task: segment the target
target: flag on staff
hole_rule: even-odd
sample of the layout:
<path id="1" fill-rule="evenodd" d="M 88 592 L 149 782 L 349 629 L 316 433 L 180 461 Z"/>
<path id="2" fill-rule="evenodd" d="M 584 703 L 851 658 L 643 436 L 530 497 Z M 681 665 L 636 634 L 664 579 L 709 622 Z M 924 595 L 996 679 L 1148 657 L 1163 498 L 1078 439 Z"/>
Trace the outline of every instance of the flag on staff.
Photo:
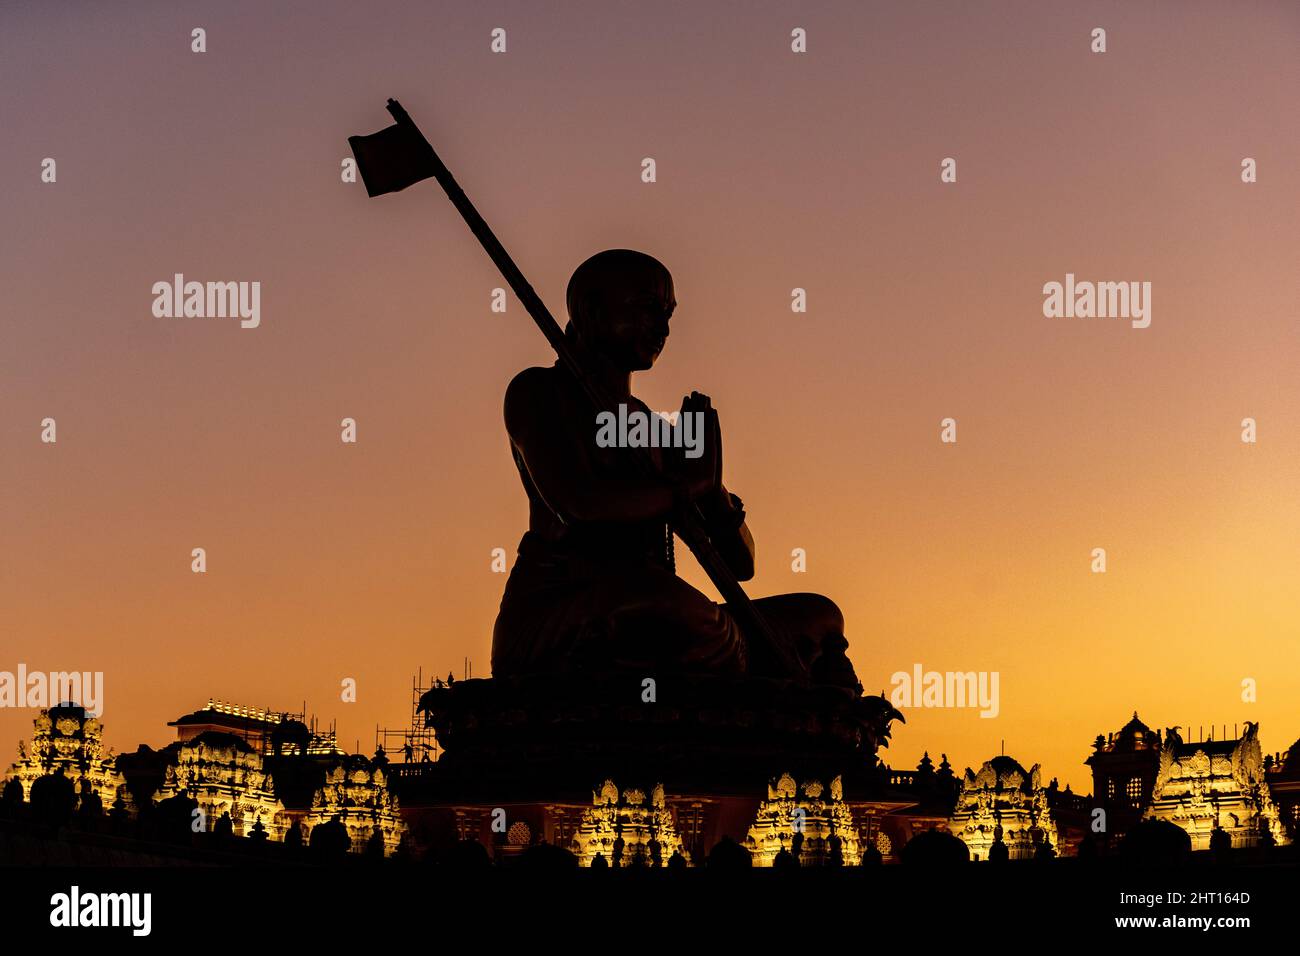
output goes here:
<path id="1" fill-rule="evenodd" d="M 421 132 L 402 111 L 396 123 L 372 135 L 348 137 L 348 141 L 356 159 L 359 171 L 370 197 L 399 191 L 435 175 L 436 168 L 433 149 Z"/>

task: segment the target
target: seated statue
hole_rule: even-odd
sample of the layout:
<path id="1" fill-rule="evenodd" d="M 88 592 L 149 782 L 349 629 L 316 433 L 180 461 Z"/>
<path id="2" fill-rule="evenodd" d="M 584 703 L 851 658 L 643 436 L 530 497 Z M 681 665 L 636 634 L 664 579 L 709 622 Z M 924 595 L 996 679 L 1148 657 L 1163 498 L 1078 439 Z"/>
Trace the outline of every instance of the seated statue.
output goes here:
<path id="1" fill-rule="evenodd" d="M 564 332 L 582 369 L 614 407 L 596 410 L 574 374 L 563 364 L 525 369 L 512 380 L 505 396 L 504 415 L 514 460 L 529 501 L 529 524 L 507 583 L 493 632 L 492 673 L 497 677 L 600 671 L 751 676 L 796 680 L 862 691 L 846 652 L 843 615 L 830 599 L 814 594 L 786 594 L 753 601 L 784 648 L 780 655 L 747 637 L 726 605 L 715 602 L 675 574 L 673 537 L 667 522 L 675 506 L 690 498 L 704 515 L 712 542 L 741 582 L 754 574 L 754 543 L 746 525 L 743 503 L 723 486 L 721 430 L 709 397 L 695 391 L 683 400 L 677 428 L 701 422 L 703 433 L 649 449 L 660 474 L 648 474 L 635 466 L 632 449 L 598 441 L 597 412 L 654 414 L 631 393 L 632 373 L 651 369 L 664 348 L 676 303 L 672 276 L 656 258 L 629 250 L 607 250 L 584 261 L 573 274 L 567 289 L 568 326 Z"/>

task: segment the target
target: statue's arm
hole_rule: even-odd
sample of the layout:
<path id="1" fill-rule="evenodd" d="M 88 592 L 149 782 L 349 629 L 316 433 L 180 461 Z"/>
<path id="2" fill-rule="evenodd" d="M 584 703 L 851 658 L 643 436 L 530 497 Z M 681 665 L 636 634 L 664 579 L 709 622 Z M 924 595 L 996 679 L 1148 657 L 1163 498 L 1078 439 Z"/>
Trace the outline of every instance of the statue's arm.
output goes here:
<path id="1" fill-rule="evenodd" d="M 712 542 L 738 580 L 744 582 L 752 579 L 755 572 L 755 545 L 752 535 L 747 526 L 743 503 L 740 498 L 719 485 L 717 495 L 710 495 L 699 503 L 706 520 Z"/>
<path id="2" fill-rule="evenodd" d="M 591 463 L 597 427 L 594 414 L 576 406 L 565 396 L 558 393 L 545 369 L 530 369 L 518 374 L 507 389 L 504 412 L 507 430 L 513 443 L 519 450 L 532 481 L 550 508 L 569 521 L 636 521 L 668 515 L 673 506 L 673 490 L 669 483 L 660 478 L 632 473 L 613 475 L 594 472 Z M 715 485 L 711 467 L 705 464 L 684 477 L 689 491 L 693 495 L 705 494 Z"/>
<path id="3" fill-rule="evenodd" d="M 711 541 L 739 582 L 751 580 L 755 572 L 755 544 L 746 523 L 743 503 L 739 497 L 727 491 L 722 481 L 723 460 L 721 427 L 710 397 L 700 392 L 693 392 L 683 400 L 682 415 L 697 412 L 705 413 L 706 426 L 703 447 L 708 451 L 704 458 L 711 458 L 715 483 L 713 488 L 699 497 L 697 503 L 705 520 Z M 684 454 L 674 460 L 678 464 L 687 460 Z"/>

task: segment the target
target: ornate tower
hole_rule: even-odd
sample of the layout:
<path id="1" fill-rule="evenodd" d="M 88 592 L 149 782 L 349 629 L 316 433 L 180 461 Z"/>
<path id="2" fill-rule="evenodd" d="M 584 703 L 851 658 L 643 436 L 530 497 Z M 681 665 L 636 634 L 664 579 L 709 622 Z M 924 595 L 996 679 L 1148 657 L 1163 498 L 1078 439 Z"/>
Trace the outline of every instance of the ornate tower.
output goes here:
<path id="1" fill-rule="evenodd" d="M 571 848 L 582 866 L 590 866 L 597 855 L 602 855 L 607 865 L 630 866 L 636 865 L 665 866 L 675 852 L 687 856 L 674 825 L 672 813 L 667 809 L 663 785 L 655 785 L 648 799 L 644 791 L 633 787 L 621 793 L 611 780 L 606 780 L 601 789 L 593 792 L 593 806 L 585 811 L 581 822 L 572 840 Z"/>
<path id="2" fill-rule="evenodd" d="M 1121 836 L 1141 819 L 1145 809 L 1149 804 L 1158 769 L 1161 747 L 1161 735 L 1144 724 L 1135 711 L 1132 719 L 1117 732 L 1106 737 L 1099 735 L 1094 743 L 1094 753 L 1085 761 L 1092 768 L 1094 800 L 1106 811 L 1106 834 L 1113 839 Z"/>
<path id="3" fill-rule="evenodd" d="M 1060 839 L 1050 804 L 1048 788 L 1042 784 L 1039 765 L 1035 764 L 1028 772 L 1013 758 L 1003 755 L 985 762 L 978 774 L 967 769 L 953 815 L 949 823 L 949 831 L 964 841 L 974 859 L 988 860 L 994 843 L 1000 838 L 1007 849 L 1009 860 L 1033 858 L 1043 844 L 1059 851 Z"/>
<path id="4" fill-rule="evenodd" d="M 755 821 L 743 843 L 751 854 L 754 866 L 771 866 L 782 849 L 793 852 L 797 849 L 800 865 L 827 865 L 838 852 L 840 865 L 857 866 L 861 858 L 858 834 L 849 805 L 844 802 L 841 777 L 832 778 L 828 787 L 816 780 L 807 781 L 800 787 L 788 772 L 768 785 L 768 799 L 760 804 Z M 796 848 L 796 834 L 800 837 Z"/>
<path id="5" fill-rule="evenodd" d="M 325 770 L 325 779 L 313 795 L 311 807 L 304 819 L 308 833 L 337 816 L 352 840 L 352 852 L 361 853 L 377 830 L 383 842 L 386 856 L 394 853 L 407 829 L 401 817 L 397 799 L 388 789 L 388 779 L 384 767 L 360 755 L 351 755 Z"/>
<path id="6" fill-rule="evenodd" d="M 272 840 L 282 840 L 287 822 L 285 807 L 277 797 L 272 777 L 265 771 L 263 757 L 241 738 L 227 733 L 207 731 L 178 745 L 171 763 L 167 766 L 163 784 L 154 795 L 155 803 L 184 793 L 197 801 L 205 816 L 207 828 L 211 829 L 223 814 L 229 813 L 234 835 L 247 835 L 259 821 Z"/>
<path id="7" fill-rule="evenodd" d="M 1176 732 L 1168 734 L 1159 756 L 1159 764 L 1151 803 L 1146 812 L 1147 817 L 1170 821 L 1185 829 L 1191 837 L 1193 850 L 1207 850 L 1216 825 L 1226 833 L 1234 848 L 1289 843 L 1265 781 L 1265 771 L 1256 723 L 1247 722 L 1241 739 L 1183 743 Z"/>
<path id="8" fill-rule="evenodd" d="M 33 781 L 62 767 L 64 774 L 80 792 L 82 779 L 88 780 L 94 793 L 98 795 L 106 811 L 120 796 L 129 809 L 131 800 L 125 779 L 117 770 L 115 756 L 104 751 L 102 740 L 103 725 L 78 705 L 66 704 L 39 711 L 33 722 L 33 734 L 30 746 L 19 741 L 19 760 L 10 768 L 9 775 L 21 782 L 24 800 L 29 800 Z"/>

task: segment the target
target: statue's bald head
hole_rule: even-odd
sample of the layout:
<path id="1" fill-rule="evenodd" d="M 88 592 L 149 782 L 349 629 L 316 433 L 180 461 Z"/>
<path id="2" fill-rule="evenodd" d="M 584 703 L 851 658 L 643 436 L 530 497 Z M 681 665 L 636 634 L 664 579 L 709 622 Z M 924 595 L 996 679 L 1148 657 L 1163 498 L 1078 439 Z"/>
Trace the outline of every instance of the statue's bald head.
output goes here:
<path id="1" fill-rule="evenodd" d="M 650 368 L 668 336 L 668 319 L 676 305 L 671 275 L 665 266 L 652 256 L 629 249 L 611 249 L 596 254 L 584 261 L 574 272 L 567 286 L 566 303 L 573 330 L 587 343 L 615 360 L 627 363 L 629 369 Z"/>

